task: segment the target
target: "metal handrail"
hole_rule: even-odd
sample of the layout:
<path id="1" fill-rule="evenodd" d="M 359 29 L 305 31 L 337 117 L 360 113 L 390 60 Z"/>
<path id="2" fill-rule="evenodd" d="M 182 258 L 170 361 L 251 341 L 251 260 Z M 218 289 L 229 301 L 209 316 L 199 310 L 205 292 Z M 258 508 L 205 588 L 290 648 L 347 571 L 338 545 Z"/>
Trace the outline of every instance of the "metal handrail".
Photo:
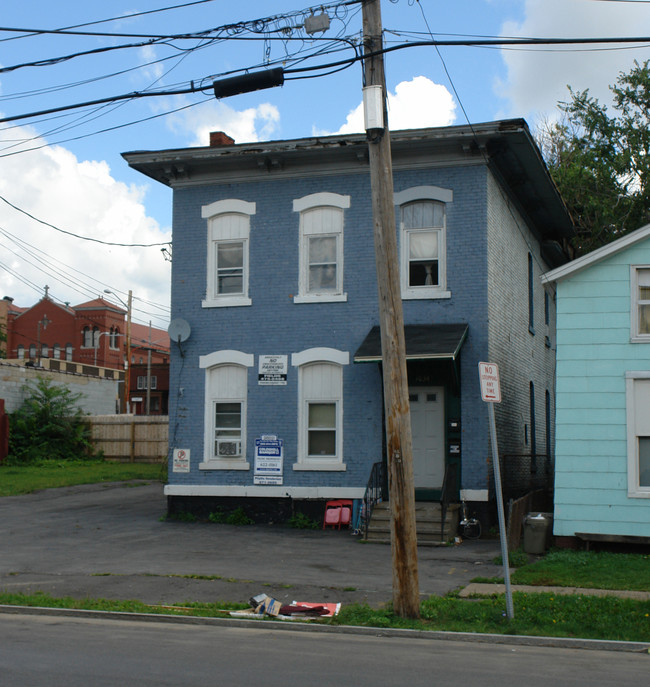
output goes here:
<path id="1" fill-rule="evenodd" d="M 459 468 L 458 464 L 454 463 L 446 465 L 440 499 L 441 515 L 441 533 L 440 540 L 444 541 L 444 531 L 446 520 L 446 514 L 449 504 L 457 500 L 458 486 L 458 478 Z"/>
<path id="2" fill-rule="evenodd" d="M 376 504 L 384 500 L 383 488 L 384 480 L 384 470 L 382 462 L 378 462 L 373 464 L 371 472 L 366 488 L 363 499 L 361 517 L 364 534 L 364 539 L 368 539 L 368 529 L 373 509 Z"/>

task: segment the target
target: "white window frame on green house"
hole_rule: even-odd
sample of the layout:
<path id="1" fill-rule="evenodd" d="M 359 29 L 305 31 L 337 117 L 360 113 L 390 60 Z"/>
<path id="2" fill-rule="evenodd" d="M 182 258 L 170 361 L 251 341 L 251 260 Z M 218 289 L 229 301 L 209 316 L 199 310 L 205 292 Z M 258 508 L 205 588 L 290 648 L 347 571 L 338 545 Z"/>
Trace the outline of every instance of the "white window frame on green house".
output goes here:
<path id="1" fill-rule="evenodd" d="M 293 470 L 336 471 L 343 471 L 347 468 L 343 460 L 343 366 L 349 364 L 349 353 L 329 348 L 312 348 L 291 355 L 292 366 L 298 367 L 298 452 L 297 461 L 293 466 Z M 316 451 L 314 447 L 331 445 L 333 450 L 328 452 Z M 326 436 L 334 434 L 332 441 Z M 328 417 L 333 408 L 333 418 Z"/>
<path id="2" fill-rule="evenodd" d="M 256 213 L 256 203 L 235 199 L 225 199 L 202 207 L 202 217 L 207 220 L 207 276 L 206 295 L 202 303 L 203 308 L 220 307 L 248 306 L 252 304 L 249 294 L 249 261 L 250 217 Z M 227 252 L 233 253 L 239 250 L 242 254 L 238 263 L 227 260 Z"/>
<path id="3" fill-rule="evenodd" d="M 409 188 L 394 194 L 394 203 L 399 209 L 399 233 L 400 255 L 401 289 L 403 299 L 425 299 L 450 298 L 451 294 L 447 287 L 447 205 L 453 201 L 453 190 L 433 186 L 421 186 Z M 426 270 L 424 284 L 413 283 L 413 275 L 420 266 Z M 439 215 L 439 221 L 426 222 L 424 218 L 429 213 L 425 212 L 425 208 L 432 210 L 434 216 Z M 413 211 L 416 207 L 421 210 L 422 219 L 413 218 Z M 437 273 L 434 278 L 433 271 L 434 265 Z M 431 283 L 426 282 L 431 278 Z"/>
<path id="4" fill-rule="evenodd" d="M 246 461 L 247 450 L 246 439 L 248 368 L 253 366 L 255 356 L 238 351 L 223 350 L 199 357 L 199 366 L 205 370 L 204 449 L 203 460 L 199 465 L 199 469 L 208 470 L 249 470 L 251 465 Z M 225 418 L 235 406 L 239 407 L 240 426 L 229 423 L 218 423 L 218 417 Z"/>
<path id="5" fill-rule="evenodd" d="M 299 228 L 299 293 L 294 298 L 294 303 L 307 303 L 347 301 L 347 295 L 343 289 L 344 266 L 343 261 L 344 231 L 344 210 L 350 208 L 350 196 L 326 192 L 319 192 L 293 201 L 293 211 L 300 213 Z"/>
<path id="6" fill-rule="evenodd" d="M 634 498 L 650 498 L 650 371 L 627 371 L 626 376 L 626 401 L 627 435 L 628 480 L 628 496 Z"/>
<path id="7" fill-rule="evenodd" d="M 630 312 L 631 332 L 631 342 L 638 343 L 650 342 L 650 265 L 630 265 L 630 276 L 631 308 Z"/>

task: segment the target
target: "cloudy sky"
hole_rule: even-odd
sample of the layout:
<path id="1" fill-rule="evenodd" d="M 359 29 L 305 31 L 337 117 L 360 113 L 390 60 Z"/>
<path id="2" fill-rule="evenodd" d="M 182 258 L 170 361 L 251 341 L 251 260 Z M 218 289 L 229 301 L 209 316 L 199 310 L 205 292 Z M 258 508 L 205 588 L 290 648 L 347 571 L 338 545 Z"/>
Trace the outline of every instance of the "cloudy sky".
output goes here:
<path id="1" fill-rule="evenodd" d="M 170 264 L 161 250 L 170 239 L 171 191 L 131 171 L 121 157 L 121 152 L 207 145 L 209 131 L 223 130 L 240 142 L 362 131 L 361 72 L 358 63 L 342 70 L 325 65 L 353 57 L 361 30 L 361 9 L 355 4 L 333 3 L 328 10 L 331 20 L 329 31 L 309 36 L 300 28 L 310 7 L 295 0 L 252 1 L 115 0 L 106 4 L 33 0 L 3 7 L 3 27 L 0 31 L 0 118 L 33 115 L 0 124 L 0 296 L 12 296 L 18 305 L 31 305 L 39 299 L 46 283 L 56 301 L 80 303 L 111 289 L 124 300 L 129 289 L 134 292 L 136 320 L 165 328 L 168 318 Z M 605 103 L 617 74 L 650 57 L 650 39 L 646 44 L 517 48 L 445 46 L 405 47 L 385 56 L 391 129 L 461 124 L 524 116 L 532 127 L 555 113 L 557 101 L 568 98 L 567 85 L 590 92 Z M 382 0 L 382 11 L 387 45 L 396 46 L 429 39 L 461 41 L 472 37 L 650 37 L 650 4 L 639 0 L 537 0 Z M 206 85 L 245 68 L 256 69 L 266 65 L 323 69 L 289 74 L 283 87 L 216 101 L 209 92 L 118 100 L 47 114 L 41 112 L 154 89 L 168 91 Z M 220 40 L 159 38 L 227 27 Z M 65 28 L 69 33 L 44 33 Z"/>

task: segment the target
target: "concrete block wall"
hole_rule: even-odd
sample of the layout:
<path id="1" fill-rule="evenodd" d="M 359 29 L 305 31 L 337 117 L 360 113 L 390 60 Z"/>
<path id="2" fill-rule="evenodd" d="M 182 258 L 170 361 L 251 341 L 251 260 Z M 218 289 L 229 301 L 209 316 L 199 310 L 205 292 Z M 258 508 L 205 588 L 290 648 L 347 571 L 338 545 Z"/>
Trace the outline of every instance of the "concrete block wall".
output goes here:
<path id="1" fill-rule="evenodd" d="M 24 386 L 30 382 L 34 382 L 40 377 L 52 380 L 56 385 L 67 386 L 73 393 L 82 395 L 77 405 L 85 413 L 96 415 L 114 414 L 116 410 L 116 401 L 118 397 L 118 381 L 77 374 L 70 374 L 32 368 L 0 361 L 0 398 L 4 398 L 6 403 L 5 408 L 7 413 L 12 413 L 20 407 L 28 394 Z"/>

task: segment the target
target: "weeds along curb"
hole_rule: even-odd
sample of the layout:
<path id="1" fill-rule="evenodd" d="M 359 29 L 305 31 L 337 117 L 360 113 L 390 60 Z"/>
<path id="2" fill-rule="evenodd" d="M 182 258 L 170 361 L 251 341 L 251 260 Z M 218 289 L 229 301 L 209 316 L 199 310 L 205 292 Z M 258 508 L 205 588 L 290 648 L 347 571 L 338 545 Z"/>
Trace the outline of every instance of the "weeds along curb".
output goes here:
<path id="1" fill-rule="evenodd" d="M 573 649 L 611 651 L 645 654 L 650 654 L 650 643 L 521 635 L 509 635 L 416 630 L 406 629 L 335 625 L 294 621 L 277 621 L 262 619 L 212 618 L 169 615 L 39 607 L 0 605 L 0 614 L 54 616 L 71 618 L 96 619 L 111 621 L 130 621 L 187 625 L 218 626 L 235 626 L 262 630 L 331 633 L 395 638 L 455 641 L 498 644 L 514 646 L 530 646 Z"/>

